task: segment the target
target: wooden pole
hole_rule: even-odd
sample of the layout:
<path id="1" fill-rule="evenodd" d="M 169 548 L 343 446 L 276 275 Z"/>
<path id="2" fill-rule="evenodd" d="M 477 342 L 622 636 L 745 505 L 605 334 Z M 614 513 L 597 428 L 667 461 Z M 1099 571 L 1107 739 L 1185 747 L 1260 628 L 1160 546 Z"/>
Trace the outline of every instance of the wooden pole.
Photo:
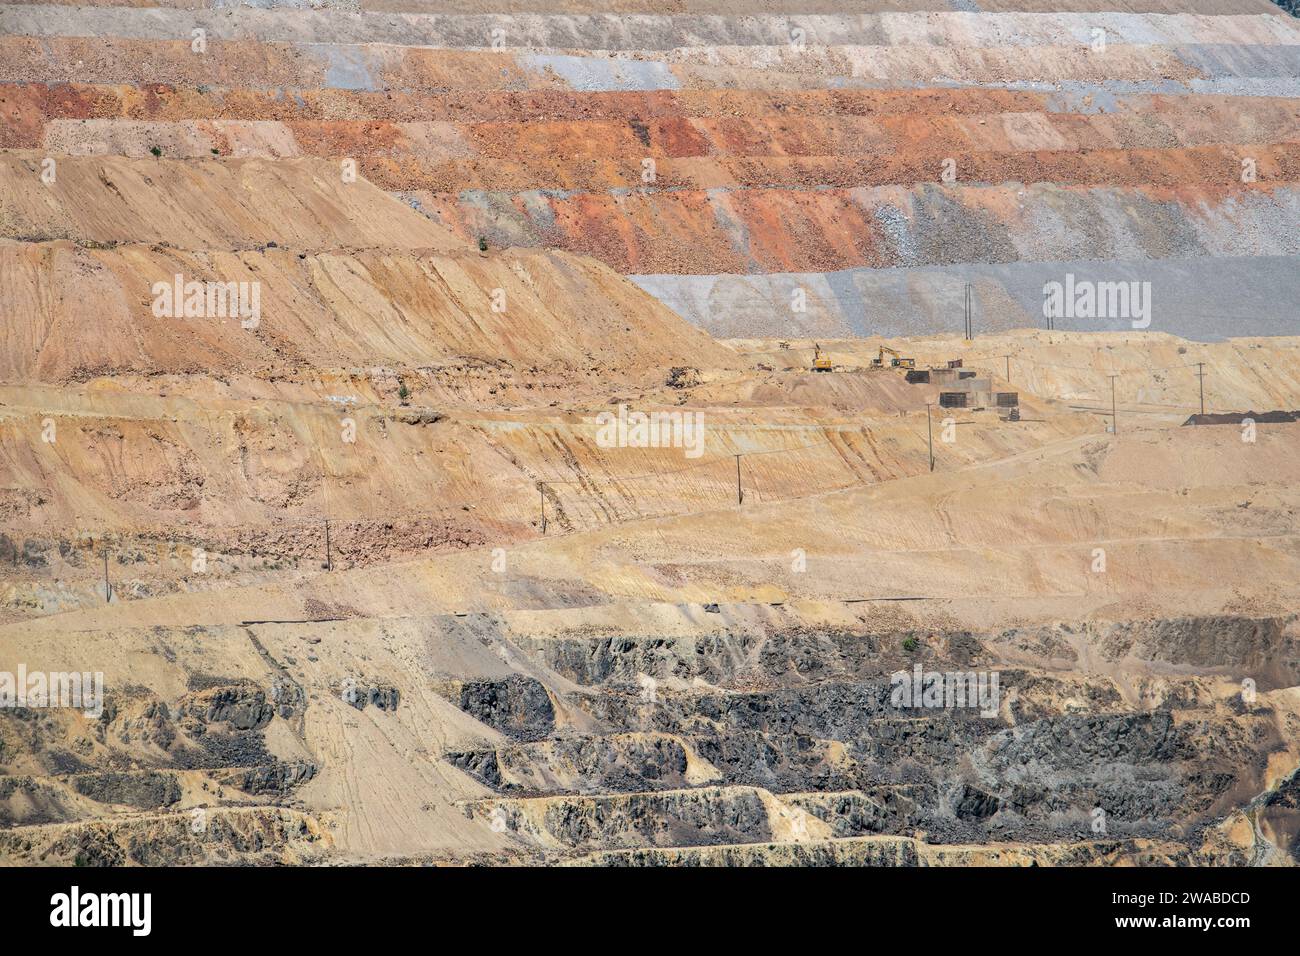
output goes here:
<path id="1" fill-rule="evenodd" d="M 927 429 L 929 453 L 929 470 L 933 472 L 935 463 L 933 449 L 931 414 L 931 403 L 926 403 L 927 415 Z"/>
<path id="2" fill-rule="evenodd" d="M 1112 386 L 1112 434 L 1118 434 L 1117 419 L 1117 410 L 1115 394 L 1115 379 L 1119 376 L 1115 375 L 1109 375 Z"/>

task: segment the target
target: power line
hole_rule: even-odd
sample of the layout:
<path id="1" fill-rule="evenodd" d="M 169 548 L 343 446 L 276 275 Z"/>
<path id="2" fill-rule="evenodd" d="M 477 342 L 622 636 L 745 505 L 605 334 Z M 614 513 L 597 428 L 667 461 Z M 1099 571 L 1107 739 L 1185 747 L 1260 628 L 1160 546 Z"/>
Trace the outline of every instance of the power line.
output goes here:
<path id="1" fill-rule="evenodd" d="M 575 479 L 543 479 L 547 484 L 582 485 L 597 481 L 607 481 L 613 483 L 636 481 L 651 478 L 662 478 L 727 461 L 726 457 L 734 457 L 737 453 L 732 453 L 727 456 L 718 456 L 668 471 L 649 472 L 637 475 L 620 476 L 616 475 L 606 475 Z M 782 448 L 738 453 L 748 457 L 753 457 L 776 454 L 785 454 L 833 444 L 829 438 L 824 440 L 790 448 Z"/>
<path id="2" fill-rule="evenodd" d="M 1138 373 L 1147 374 L 1186 368 L 1190 369 L 1204 366 L 1205 362 L 1187 363 L 1161 367 L 1141 367 L 1118 370 L 1101 369 L 1039 361 L 1018 356 L 1012 356 L 1021 364 L 1039 367 L 1077 371 L 1093 374 L 1125 376 Z M 1215 363 L 1223 367 L 1235 369 L 1248 369 L 1253 366 L 1233 363 Z"/>

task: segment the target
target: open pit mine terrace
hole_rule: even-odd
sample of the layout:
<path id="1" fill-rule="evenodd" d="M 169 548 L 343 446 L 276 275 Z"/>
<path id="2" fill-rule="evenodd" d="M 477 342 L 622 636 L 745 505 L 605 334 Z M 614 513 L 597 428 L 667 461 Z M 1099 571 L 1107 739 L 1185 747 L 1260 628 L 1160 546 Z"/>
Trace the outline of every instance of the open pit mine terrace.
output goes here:
<path id="1" fill-rule="evenodd" d="M 1066 13 L 1029 0 L 647 4 L 374 2 L 101 2 L 0 5 L 0 863 L 27 866 L 502 864 L 587 866 L 1290 866 L 1300 862 L 1300 325 L 1300 21 L 1265 0 L 1091 0 Z M 1065 280 L 1150 283 L 1150 315 L 1043 314 L 1044 286 Z M 668 440 L 644 441 L 607 423 L 634 413 L 664 416 Z"/>

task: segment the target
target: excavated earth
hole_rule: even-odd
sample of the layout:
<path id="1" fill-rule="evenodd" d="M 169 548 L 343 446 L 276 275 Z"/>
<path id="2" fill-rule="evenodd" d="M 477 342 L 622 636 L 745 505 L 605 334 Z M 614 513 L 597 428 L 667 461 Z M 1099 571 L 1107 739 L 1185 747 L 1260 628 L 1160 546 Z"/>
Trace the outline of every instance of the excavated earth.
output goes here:
<path id="1" fill-rule="evenodd" d="M 487 0 L 80 0 L 0 5 L 0 673 L 103 674 L 103 706 L 0 705 L 0 863 L 78 865 L 407 863 L 621 865 L 1296 865 L 1300 855 L 1300 423 L 1272 412 L 1300 410 L 1300 22 L 1267 0 L 1011 0 L 683 0 Z M 1151 323 L 1063 318 L 1043 329 L 1043 284 L 1075 279 L 1150 283 Z M 175 278 L 256 286 L 259 316 L 159 313 L 157 288 Z M 882 347 L 1018 395 L 1019 419 L 995 404 L 940 405 L 945 386 L 903 374 Z M 601 415 L 621 408 L 700 418 L 701 432 L 655 448 L 609 440 Z M 998 681 L 985 701 L 898 698 L 899 677 L 919 671 Z M 969 287 L 976 337 L 959 334 Z"/>
<path id="2" fill-rule="evenodd" d="M 354 161 L 362 175 L 470 243 L 556 248 L 591 256 L 629 276 L 692 323 L 724 335 L 905 335 L 958 329 L 968 283 L 981 329 L 1003 330 L 1039 324 L 1043 284 L 1070 273 L 1090 281 L 1151 281 L 1157 329 L 1208 340 L 1286 332 L 1268 305 L 1297 299 L 1300 149 L 1300 22 L 1269 1 L 1186 3 L 1089 0 L 1060 11 L 1038 2 L 773 3 L 491 4 L 395 0 L 302 7 L 300 3 L 106 3 L 0 5 L 0 145 L 52 155 L 319 158 Z M 1115 322 L 1061 318 L 1060 329 L 1119 329 Z M 794 288 L 807 297 L 800 311 L 788 308 Z"/>

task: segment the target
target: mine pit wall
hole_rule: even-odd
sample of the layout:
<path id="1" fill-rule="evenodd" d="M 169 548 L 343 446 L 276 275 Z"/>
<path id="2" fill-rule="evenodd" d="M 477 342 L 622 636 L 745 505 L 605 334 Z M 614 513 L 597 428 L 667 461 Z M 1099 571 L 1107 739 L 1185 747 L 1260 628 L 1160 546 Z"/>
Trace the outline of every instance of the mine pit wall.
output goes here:
<path id="1" fill-rule="evenodd" d="M 92 640 L 98 648 L 133 648 L 157 661 L 174 690 L 113 689 L 101 725 L 40 721 L 10 710 L 1 712 L 0 855 L 14 860 L 103 863 L 322 861 L 354 826 L 326 820 L 376 812 L 375 805 L 322 807 L 339 775 L 353 772 L 351 751 L 319 747 L 338 714 L 391 735 L 436 725 L 447 744 L 426 755 L 443 783 L 410 796 L 494 843 L 506 858 L 578 862 L 961 863 L 1249 862 L 1275 853 L 1299 859 L 1292 807 L 1300 708 L 1293 699 L 1300 668 L 1295 617 L 1057 623 L 992 632 L 742 623 L 703 612 L 698 632 L 637 632 L 605 626 L 535 635 L 489 617 L 288 623 L 216 630 L 150 628 Z M 920 663 L 925 672 L 999 672 L 1001 697 L 995 717 L 966 707 L 897 706 L 893 675 Z M 1245 845 L 1224 836 L 1249 803 L 1270 842 Z M 348 642 L 361 639 L 371 651 L 351 702 L 339 703 L 339 683 L 356 664 Z M 209 651 L 208 667 L 261 675 L 253 680 L 186 674 L 188 655 L 199 643 Z M 201 834 L 190 828 L 190 810 L 217 788 L 225 794 Z M 81 737 L 94 743 L 78 756 L 66 744 Z M 1240 678 L 1262 667 L 1252 696 Z M 1106 833 L 1094 830 L 1096 807 L 1105 809 Z"/>
<path id="2" fill-rule="evenodd" d="M 829 866 L 910 867 L 919 866 L 1044 866 L 1189 865 L 1195 859 L 1178 843 L 1141 840 L 1113 840 L 1033 846 L 1012 844 L 985 846 L 931 845 L 920 839 L 872 836 L 817 843 L 776 843 L 739 846 L 607 851 L 581 856 L 563 865 L 620 867 Z M 1229 865 L 1238 858 L 1224 857 L 1220 862 Z"/>
<path id="3" fill-rule="evenodd" d="M 325 212 L 294 243 L 444 245 L 433 219 L 462 239 L 537 243 L 590 253 L 645 282 L 703 328 L 753 332 L 736 318 L 746 298 L 783 315 L 794 283 L 809 283 L 814 318 L 763 330 L 866 335 L 895 320 L 901 332 L 953 327 L 966 281 L 975 287 L 978 312 L 1036 326 L 1042 281 L 1077 278 L 1152 280 L 1160 325 L 1169 303 L 1189 337 L 1276 331 L 1261 316 L 1296 298 L 1294 98 L 1299 96 L 1295 24 L 1280 16 L 1150 18 L 1121 15 L 809 17 L 817 40 L 853 44 L 790 53 L 787 18 L 339 18 L 320 11 L 213 10 L 197 16 L 214 34 L 208 60 L 189 51 L 194 12 L 0 6 L 0 44 L 9 116 L 0 144 L 28 149 L 26 175 L 46 151 L 134 153 L 150 164 L 145 178 L 116 166 L 111 187 L 148 196 L 165 176 L 233 183 L 231 155 L 318 156 L 262 166 L 263 181 L 327 164 L 369 138 L 363 173 L 410 204 L 401 217 L 348 214 L 346 243 Z M 334 601 L 292 600 L 296 620 L 210 634 L 201 627 L 81 635 L 137 654 L 131 674 L 158 686 L 122 688 L 101 724 L 0 711 L 0 858 L 64 863 L 295 862 L 318 858 L 332 840 L 317 814 L 273 804 L 312 799 L 379 831 L 454 813 L 467 829 L 435 833 L 431 841 L 581 862 L 687 865 L 695 863 L 1260 862 L 1300 859 L 1296 836 L 1297 649 L 1294 618 L 1062 623 L 995 632 L 715 627 L 694 633 L 507 634 L 485 615 L 445 622 L 362 621 L 335 582 Z M 895 706 L 892 675 L 917 663 L 941 671 L 999 671 L 1004 696 L 992 717 L 959 709 Z M 539 130 L 548 157 L 584 133 L 592 143 L 545 169 L 513 163 L 506 148 L 537 115 L 500 130 L 501 104 L 581 118 L 591 104 L 612 111 L 621 139 L 595 126 Z M 751 155 L 788 103 L 850 115 L 886 103 L 902 122 L 808 127 L 810 149 Z M 283 241 L 281 215 L 263 208 L 160 226 L 220 250 Z M 253 453 L 244 493 L 213 496 L 283 508 L 301 503 L 303 460 Z M 892 453 L 843 441 L 849 472 L 878 479 L 913 473 L 922 439 L 899 430 Z M 914 132 L 910 107 L 928 100 L 930 113 L 972 112 L 874 179 L 853 179 Z M 645 499 L 619 488 L 582 513 L 551 496 L 561 531 L 600 526 Z M 414 774 L 366 804 L 337 807 L 386 777 L 352 755 L 394 752 L 385 771 L 434 768 L 441 790 Z M 383 675 L 340 704 L 336 687 L 356 658 L 347 639 L 360 637 Z M 527 28 L 552 46 L 543 50 L 472 50 L 494 23 Z M 177 465 L 143 503 L 148 511 L 196 497 L 194 471 Z M 1183 101 L 1147 133 L 1079 117 L 1114 111 L 1145 121 L 1168 98 Z M 976 183 L 939 189 L 931 161 L 950 147 Z M 186 814 L 207 785 L 227 799 L 200 837 Z M 377 730 L 363 748 L 344 735 L 311 754 L 306 743 L 331 723 Z M 14 239 L 68 240 L 74 222 L 33 217 Z M 1103 63 L 1087 53 L 1084 32 L 1102 19 L 1118 40 Z M 754 127 L 681 120 L 701 103 L 712 114 L 765 114 Z M 571 434 L 551 429 L 578 480 L 595 470 Z M 661 189 L 641 189 L 635 176 L 641 155 L 663 160 Z M 1237 162 L 1258 152 L 1265 183 L 1237 189 Z M 680 505 L 714 507 L 727 475 L 693 498 L 668 481 Z M 497 504 L 527 534 L 533 494 Z M 112 242 L 146 241 L 136 225 L 98 220 Z M 224 656 L 226 679 L 192 672 L 195 654 Z M 1263 841 L 1228 839 L 1248 807 Z M 286 698 L 267 689 L 291 667 L 304 677 Z M 383 209 L 378 189 L 362 188 L 335 197 Z M 789 475 L 759 464 L 750 476 L 790 490 Z M 194 449 L 177 440 L 148 461 L 173 463 Z M 94 191 L 110 159 L 92 159 L 80 171 Z M 151 145 L 192 162 L 180 167 L 143 158 Z M 402 461 L 368 458 L 369 473 L 402 474 Z M 1053 91 L 1020 89 L 1020 75 L 1041 76 Z M 85 369 L 50 359 L 56 382 Z M 41 550 L 22 546 L 8 556 L 34 566 Z M 480 129 L 450 122 L 467 102 Z M 589 164 L 612 141 L 627 157 Z M 537 435 L 514 428 L 517 458 Z M 1013 435 L 982 450 L 1023 450 Z M 449 545 L 481 546 L 481 527 Z M 1105 809 L 1108 837 L 1097 839 L 1095 810 Z M 1169 12 L 1218 11 L 1192 0 Z M 403 811 L 375 825 L 376 805 Z M 319 548 L 318 529 L 291 543 Z M 918 89 L 949 76 L 951 91 Z M 538 601 L 563 589 L 537 582 Z"/>
<path id="4" fill-rule="evenodd" d="M 639 518 L 727 508 L 736 502 L 735 453 L 745 454 L 742 479 L 747 502 L 761 504 L 871 485 L 925 471 L 924 387 L 884 384 L 867 372 L 858 377 L 864 399 L 896 413 L 878 423 L 821 425 L 799 411 L 787 423 L 759 424 L 731 412 L 702 411 L 705 439 L 700 457 L 691 459 L 683 448 L 605 448 L 598 445 L 594 412 L 581 420 L 435 417 L 431 422 L 359 409 L 355 445 L 337 442 L 338 412 L 294 403 L 263 403 L 260 415 L 235 415 L 182 428 L 172 420 L 177 410 L 155 400 L 147 418 L 107 416 L 93 398 L 60 394 L 59 440 L 81 488 L 99 503 L 96 527 L 77 527 L 73 497 L 59 493 L 38 507 L 34 496 L 13 492 L 2 496 L 14 518 L 0 537 L 0 579 L 27 589 L 78 587 L 81 595 L 29 594 L 14 598 L 27 611 L 102 602 L 103 556 L 119 600 L 248 581 L 258 574 L 285 580 L 329 566 L 337 571 L 407 556 L 500 546 L 541 536 L 537 475 L 546 475 L 547 534 L 586 531 Z M 950 460 L 983 461 L 1096 428 L 1084 416 L 1062 416 L 1053 422 L 1012 432 L 972 427 L 949 455 Z M 38 462 L 44 452 L 40 416 L 32 413 L 2 423 L 23 461 Z M 464 471 L 426 464 L 453 450 L 477 466 Z M 353 492 L 342 496 L 327 478 L 347 477 Z M 409 512 L 409 502 L 436 501 L 424 514 Z M 489 496 L 476 476 L 497 472 Z M 193 570 L 197 552 L 205 554 L 201 574 Z M 325 518 L 330 520 L 330 549 L 326 548 Z M 499 478 L 504 462 L 515 477 Z"/>
<path id="5" fill-rule="evenodd" d="M 1209 343 L 1235 337 L 1294 335 L 1297 330 L 1294 320 L 1279 313 L 1274 303 L 1300 300 L 1300 249 L 1278 247 L 1275 254 L 1256 258 L 1192 256 L 1180 259 L 1033 262 L 851 269 L 827 273 L 771 273 L 760 275 L 631 275 L 631 279 L 682 317 L 717 337 L 895 337 L 961 333 L 965 288 L 972 286 L 976 335 L 1045 326 L 1043 287 L 1073 274 L 1077 282 L 1150 283 L 1150 316 L 1055 317 L 1055 329 L 1076 332 L 1160 332 Z M 795 290 L 804 289 L 808 311 L 796 314 L 788 308 Z"/>
<path id="6" fill-rule="evenodd" d="M 39 36 L 107 36 L 148 39 L 188 39 L 190 28 L 203 27 L 213 41 L 253 38 L 267 42 L 301 42 L 325 44 L 374 44 L 482 50 L 496 29 L 504 33 L 504 49 L 549 49 L 670 53 L 683 47 L 763 50 L 790 46 L 792 25 L 804 29 L 807 51 L 786 51 L 791 56 L 827 47 L 892 46 L 1002 48 L 1008 46 L 1039 47 L 1081 41 L 1092 26 L 1104 26 L 1114 45 L 1180 45 L 1190 47 L 1190 56 L 1225 39 L 1245 47 L 1293 42 L 1300 30 L 1277 10 L 1269 17 L 1262 8 L 1239 15 L 1204 16 L 1119 12 L 982 13 L 976 18 L 964 12 L 800 13 L 796 22 L 786 15 L 707 16 L 684 14 L 629 13 L 586 15 L 362 13 L 343 18 L 327 10 L 295 10 L 289 15 L 276 9 L 192 10 L 138 10 L 128 7 L 82 8 L 72 12 L 54 5 L 19 4 L 0 8 L 0 25 L 5 33 Z M 511 32 L 527 42 L 509 43 Z M 1202 63 L 1214 63 L 1201 53 Z"/>
<path id="7" fill-rule="evenodd" d="M 808 673 L 812 678 L 872 673 L 882 653 L 893 651 L 885 637 L 846 630 L 796 631 L 763 628 L 679 638 L 621 633 L 602 638 L 516 637 L 516 642 L 552 670 L 582 686 L 635 682 L 641 674 L 659 679 L 704 680 L 710 685 L 734 686 Z M 919 630 L 888 635 L 900 641 L 926 640 L 943 646 L 952 663 L 965 667 L 987 658 L 991 646 L 1028 646 L 1037 648 L 1044 658 L 1076 662 L 1079 641 L 1099 650 L 1108 660 L 1159 663 L 1209 672 L 1272 675 L 1270 689 L 1300 685 L 1300 626 L 1294 617 L 1218 617 L 1124 622 L 1092 621 L 1017 628 L 983 634 L 966 631 L 936 634 Z M 895 654 L 898 665 L 908 662 Z"/>
<path id="8" fill-rule="evenodd" d="M 940 865 L 974 859 L 954 842 L 985 843 L 986 862 L 1225 861 L 1246 862 L 1255 851 L 1225 846 L 1216 827 L 1244 803 L 1278 785 L 1276 764 L 1297 726 L 1294 710 L 1278 714 L 1262 695 L 1300 683 L 1300 633 L 1295 618 L 1217 618 L 1129 622 L 1086 622 L 992 632 L 724 632 L 697 638 L 645 636 L 511 638 L 515 648 L 584 690 L 555 695 L 596 719 L 599 732 L 566 733 L 525 701 L 541 690 L 535 679 L 495 682 L 492 697 L 518 716 L 535 711 L 546 719 L 509 730 L 516 742 L 492 749 L 449 752 L 446 759 L 502 796 L 464 805 L 469 819 L 494 819 L 526 844 L 564 854 L 603 851 L 582 861 L 661 863 L 692 860 L 881 862 L 871 847 L 838 842 L 906 836 L 906 849 Z M 895 708 L 890 673 L 918 662 L 929 672 L 1000 670 L 1004 703 L 995 719 L 953 709 Z M 1281 795 L 1276 797 L 1280 850 L 1300 858 Z M 1104 807 L 1110 841 L 1068 846 L 1089 835 L 1096 807 Z M 1100 656 L 1101 671 L 1081 674 L 1076 647 Z M 1027 664 L 1009 667 L 997 660 L 1009 650 Z"/>
<path id="9" fill-rule="evenodd" d="M 1277 7 L 1143 4 L 1149 12 L 941 10 L 761 13 L 754 16 L 536 14 L 427 15 L 390 13 L 287 9 L 192 10 L 0 5 L 0 78 L 14 121 L 0 131 L 0 144 L 54 154 L 162 154 L 191 160 L 245 156 L 356 158 L 362 175 L 468 242 L 559 248 L 600 258 L 702 328 L 725 335 L 900 335 L 958 328 L 963 287 L 971 282 L 981 331 L 1042 325 L 1042 285 L 1071 273 L 1087 281 L 1152 283 L 1151 328 L 1199 339 L 1290 331 L 1275 304 L 1296 299 L 1296 182 L 1300 175 L 1294 103 L 1300 96 L 1300 26 Z M 1129 328 L 1130 316 L 1061 320 L 1057 327 L 1086 330 Z M 196 59 L 187 45 L 195 25 L 208 30 L 212 56 Z M 806 315 L 785 308 L 795 283 L 814 300 Z M 956 180 L 939 182 L 938 161 L 946 156 L 956 164 Z M 1101 56 L 1087 46 L 1099 26 L 1110 44 Z M 505 48 L 485 49 L 494 29 L 504 30 Z M 654 183 L 640 179 L 646 157 L 657 163 Z M 808 42 L 795 50 L 789 38 L 797 26 Z M 1257 166 L 1257 178 L 1242 180 L 1245 161 Z"/>

